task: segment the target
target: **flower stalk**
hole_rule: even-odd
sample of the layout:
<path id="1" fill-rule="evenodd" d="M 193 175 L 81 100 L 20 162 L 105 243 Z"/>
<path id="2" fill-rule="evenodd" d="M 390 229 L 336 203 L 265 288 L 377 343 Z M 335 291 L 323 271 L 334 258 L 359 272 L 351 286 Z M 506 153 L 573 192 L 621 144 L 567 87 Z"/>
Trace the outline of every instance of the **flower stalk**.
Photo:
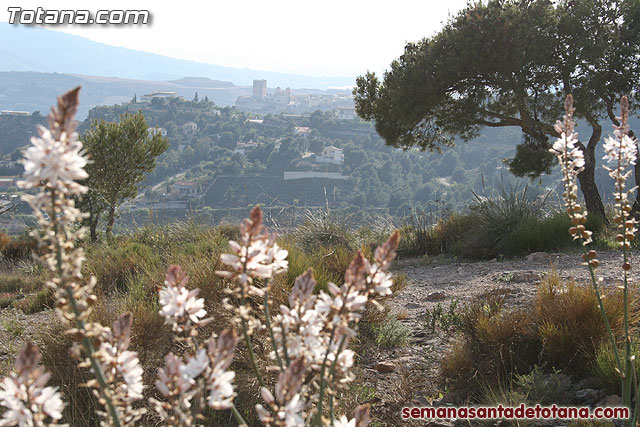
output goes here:
<path id="1" fill-rule="evenodd" d="M 111 425 L 124 426 L 123 415 L 127 408 L 118 408 L 116 402 L 118 398 L 100 360 L 100 352 L 95 349 L 92 340 L 100 342 L 109 329 L 87 321 L 96 300 L 93 290 L 95 279 L 91 278 L 88 284 L 83 284 L 81 269 L 84 256 L 83 249 L 74 247 L 74 242 L 84 237 L 84 230 L 75 226 L 84 216 L 75 206 L 73 198 L 82 196 L 88 189 L 75 182 L 89 177 L 84 169 L 88 161 L 83 152 L 82 144 L 77 138 L 75 116 L 78 103 L 79 87 L 61 96 L 49 115 L 49 129 L 38 127 L 38 136 L 32 138 L 32 145 L 25 151 L 24 166 L 24 180 L 19 183 L 22 188 L 39 190 L 38 194 L 22 196 L 31 206 L 41 228 L 34 231 L 41 253 L 41 260 L 54 275 L 47 285 L 56 295 L 58 313 L 63 321 L 70 325 L 72 334 L 80 344 L 80 348 L 75 347 L 74 353 L 81 359 L 86 360 L 81 365 L 90 366 L 95 378 L 88 383 L 97 389 L 100 402 L 106 407 Z M 131 413 L 131 418 L 135 418 L 135 414 Z"/>
<path id="2" fill-rule="evenodd" d="M 161 308 L 160 313 L 165 319 L 165 323 L 172 326 L 175 342 L 187 346 L 188 351 L 180 357 L 170 353 L 165 358 L 165 366 L 159 369 L 156 386 L 165 400 L 149 399 L 156 412 L 167 426 L 192 426 L 206 405 L 215 410 L 230 410 L 240 425 L 246 424 L 232 402 L 236 395 L 232 383 L 236 373 L 228 369 L 232 363 L 238 339 L 234 329 L 228 328 L 222 331 L 218 337 L 212 335 L 207 342 L 198 344 L 195 339 L 199 334 L 199 330 L 213 319 L 203 317 L 207 315 L 202 298 L 197 298 L 199 289 L 187 290 L 188 279 L 179 266 L 169 266 L 164 285 L 159 290 Z"/>
<path id="3" fill-rule="evenodd" d="M 606 137 L 604 145 L 606 165 L 604 167 L 614 181 L 614 207 L 615 211 L 614 222 L 619 230 L 616 239 L 622 251 L 623 301 L 623 313 L 624 355 L 623 359 L 606 313 L 596 274 L 598 263 L 596 250 L 587 250 L 587 246 L 591 241 L 591 233 L 585 227 L 587 213 L 583 211 L 577 200 L 577 191 L 576 176 L 584 167 L 583 152 L 577 147 L 578 141 L 574 129 L 573 114 L 575 110 L 572 96 L 568 95 L 565 101 L 565 111 L 564 122 L 556 123 L 556 131 L 561 135 L 550 151 L 556 154 L 562 168 L 565 204 L 572 223 L 569 233 L 580 243 L 583 249 L 583 259 L 588 267 L 592 284 L 614 356 L 617 369 L 621 377 L 621 393 L 623 405 L 630 408 L 635 390 L 636 403 L 632 418 L 624 421 L 625 426 L 635 425 L 640 407 L 640 403 L 637 397 L 640 393 L 635 375 L 635 362 L 631 352 L 631 338 L 629 324 L 629 272 L 631 268 L 628 255 L 631 242 L 635 237 L 637 221 L 630 214 L 632 210 L 628 195 L 637 188 L 626 190 L 626 180 L 633 171 L 627 169 L 636 163 L 637 141 L 629 136 L 629 102 L 627 97 L 622 97 L 620 104 L 621 115 L 618 125 L 614 125 L 614 137 Z"/>

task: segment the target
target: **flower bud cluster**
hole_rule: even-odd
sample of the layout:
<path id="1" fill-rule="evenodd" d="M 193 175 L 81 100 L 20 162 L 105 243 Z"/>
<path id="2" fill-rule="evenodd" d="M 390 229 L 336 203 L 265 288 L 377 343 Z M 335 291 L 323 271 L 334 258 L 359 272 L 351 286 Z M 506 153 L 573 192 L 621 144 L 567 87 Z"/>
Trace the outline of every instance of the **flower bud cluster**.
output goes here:
<path id="1" fill-rule="evenodd" d="M 37 347 L 33 344 L 27 343 L 20 352 L 16 362 L 16 370 L 3 380 L 0 384 L 0 404 L 6 408 L 1 420 L 0 425 L 12 426 L 12 425 L 41 427 L 55 425 L 50 420 L 56 421 L 62 419 L 62 412 L 65 405 L 61 398 L 61 394 L 56 387 L 45 386 L 51 375 L 38 366 L 41 356 Z"/>
<path id="2" fill-rule="evenodd" d="M 93 356 L 101 365 L 104 372 L 106 381 L 110 386 L 108 391 L 112 402 L 120 411 L 123 425 L 133 426 L 147 411 L 143 408 L 134 408 L 134 403 L 143 398 L 143 369 L 138 358 L 137 353 L 128 349 L 130 344 L 130 333 L 133 320 L 131 313 L 126 313 L 118 318 L 113 324 L 112 329 L 105 328 L 104 332 L 100 340 L 100 346 Z M 99 399 L 104 399 L 99 392 L 99 384 L 95 378 L 87 384 L 94 387 L 94 392 Z M 100 413 L 107 421 L 109 413 Z M 83 366 L 90 367 L 90 363 L 85 362 Z M 107 402 L 101 402 L 104 406 Z"/>
<path id="3" fill-rule="evenodd" d="M 555 125 L 555 130 L 560 136 L 549 151 L 556 155 L 561 166 L 563 176 L 562 180 L 564 189 L 563 196 L 567 212 L 571 219 L 572 225 L 569 232 L 575 240 L 580 240 L 584 246 L 592 242 L 592 232 L 586 229 L 587 212 L 583 210 L 581 206 L 578 202 L 578 189 L 577 178 L 578 174 L 584 170 L 585 161 L 583 151 L 578 139 L 578 134 L 574 131 L 575 127 L 575 123 L 573 117 L 575 110 L 573 106 L 573 99 L 572 95 L 567 95 L 564 106 L 565 113 L 563 122 L 558 121 Z"/>
<path id="4" fill-rule="evenodd" d="M 219 276 L 230 279 L 234 286 L 227 290 L 234 298 L 237 304 L 231 304 L 227 298 L 224 302 L 227 308 L 236 313 L 236 321 L 246 323 L 248 335 L 252 333 L 254 329 L 262 327 L 261 322 L 252 315 L 252 309 L 248 299 L 252 297 L 263 297 L 266 289 L 256 285 L 256 280 L 267 283 L 275 275 L 288 270 L 287 251 L 279 247 L 275 240 L 275 236 L 269 235 L 262 221 L 262 212 L 258 206 L 251 210 L 250 218 L 244 219 L 240 227 L 240 242 L 228 241 L 233 253 L 220 255 L 222 263 L 229 267 L 231 271 L 215 271 Z"/>
<path id="5" fill-rule="evenodd" d="M 165 319 L 166 323 L 171 325 L 174 332 L 174 340 L 187 345 L 187 352 L 180 357 L 170 352 L 165 357 L 165 366 L 158 370 L 158 378 L 155 384 L 165 400 L 150 399 L 151 404 L 164 423 L 169 426 L 193 425 L 197 412 L 194 408 L 204 408 L 205 404 L 215 410 L 230 409 L 235 395 L 232 383 L 236 373 L 229 370 L 237 343 L 237 336 L 233 329 L 225 329 L 217 339 L 213 336 L 206 342 L 201 345 L 197 344 L 198 329 L 209 323 L 211 319 L 203 319 L 206 314 L 203 299 L 197 297 L 198 289 L 189 291 L 186 287 L 188 279 L 179 266 L 170 266 L 167 272 L 164 286 L 159 291 L 161 308 L 160 313 Z"/>

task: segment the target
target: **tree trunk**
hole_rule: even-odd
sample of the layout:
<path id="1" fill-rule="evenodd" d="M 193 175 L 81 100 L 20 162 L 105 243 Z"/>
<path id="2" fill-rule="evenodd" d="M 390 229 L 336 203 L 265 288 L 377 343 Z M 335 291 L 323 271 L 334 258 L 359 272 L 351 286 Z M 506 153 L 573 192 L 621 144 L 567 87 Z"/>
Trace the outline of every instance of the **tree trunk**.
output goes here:
<path id="1" fill-rule="evenodd" d="M 97 242 L 98 238 L 97 233 L 97 227 L 99 223 L 99 219 L 101 212 L 96 205 L 94 207 L 93 199 L 89 194 L 86 199 L 85 198 L 88 208 L 88 213 L 89 215 L 87 219 L 88 221 L 90 233 L 90 241 L 93 243 Z"/>
<path id="2" fill-rule="evenodd" d="M 90 241 L 93 243 L 97 242 L 97 237 L 96 224 L 92 221 L 90 219 Z"/>
<path id="3" fill-rule="evenodd" d="M 90 239 L 92 243 L 93 243 L 97 242 L 98 238 L 97 233 L 97 228 L 99 221 L 100 213 L 96 213 L 90 212 L 89 221 L 90 235 Z"/>
<path id="4" fill-rule="evenodd" d="M 109 209 L 106 227 L 106 235 L 108 242 L 112 241 L 113 237 L 113 233 L 112 231 L 115 220 L 115 209 L 116 209 L 115 205 L 110 205 Z"/>
<path id="5" fill-rule="evenodd" d="M 596 148 L 601 136 L 602 128 L 592 117 L 587 117 L 587 120 L 590 124 L 592 128 L 592 134 L 588 142 L 586 147 L 581 143 L 578 144 L 583 153 L 585 162 L 584 168 L 582 172 L 578 174 L 578 179 L 581 191 L 585 200 L 585 206 L 588 213 L 592 216 L 597 216 L 601 217 L 604 223 L 608 224 L 603 203 L 595 181 L 595 169 L 596 165 L 595 152 Z"/>
<path id="6" fill-rule="evenodd" d="M 594 175 L 595 169 L 595 165 L 593 162 L 585 163 L 585 167 L 583 171 L 577 175 L 581 191 L 585 200 L 585 206 L 590 216 L 600 216 L 606 224 L 607 221 L 604 206 L 596 184 Z"/>

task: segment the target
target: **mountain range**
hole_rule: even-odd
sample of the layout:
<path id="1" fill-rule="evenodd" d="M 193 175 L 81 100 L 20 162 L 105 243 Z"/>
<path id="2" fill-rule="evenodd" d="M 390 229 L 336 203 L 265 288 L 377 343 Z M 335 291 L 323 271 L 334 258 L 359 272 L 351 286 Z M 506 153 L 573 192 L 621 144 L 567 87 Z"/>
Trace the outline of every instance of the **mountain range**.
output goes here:
<path id="1" fill-rule="evenodd" d="M 266 79 L 270 87 L 285 87 L 327 90 L 333 88 L 343 88 L 354 84 L 354 77 L 318 77 L 276 72 L 234 68 L 193 61 L 182 60 L 156 54 L 113 46 L 97 42 L 78 36 L 38 27 L 0 23 L 0 71 L 30 71 L 115 77 L 127 79 L 150 80 L 174 80 L 190 76 L 197 76 L 229 82 L 242 86 L 252 85 L 252 79 Z"/>

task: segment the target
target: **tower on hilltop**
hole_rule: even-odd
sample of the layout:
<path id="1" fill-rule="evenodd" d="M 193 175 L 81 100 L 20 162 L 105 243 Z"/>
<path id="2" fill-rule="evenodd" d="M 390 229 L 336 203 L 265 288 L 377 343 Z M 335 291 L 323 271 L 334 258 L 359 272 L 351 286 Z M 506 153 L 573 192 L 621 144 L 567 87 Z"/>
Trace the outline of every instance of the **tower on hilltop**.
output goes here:
<path id="1" fill-rule="evenodd" d="M 259 98 L 261 99 L 266 97 L 267 93 L 267 81 L 263 79 L 264 80 L 253 80 L 253 97 L 255 98 Z"/>

